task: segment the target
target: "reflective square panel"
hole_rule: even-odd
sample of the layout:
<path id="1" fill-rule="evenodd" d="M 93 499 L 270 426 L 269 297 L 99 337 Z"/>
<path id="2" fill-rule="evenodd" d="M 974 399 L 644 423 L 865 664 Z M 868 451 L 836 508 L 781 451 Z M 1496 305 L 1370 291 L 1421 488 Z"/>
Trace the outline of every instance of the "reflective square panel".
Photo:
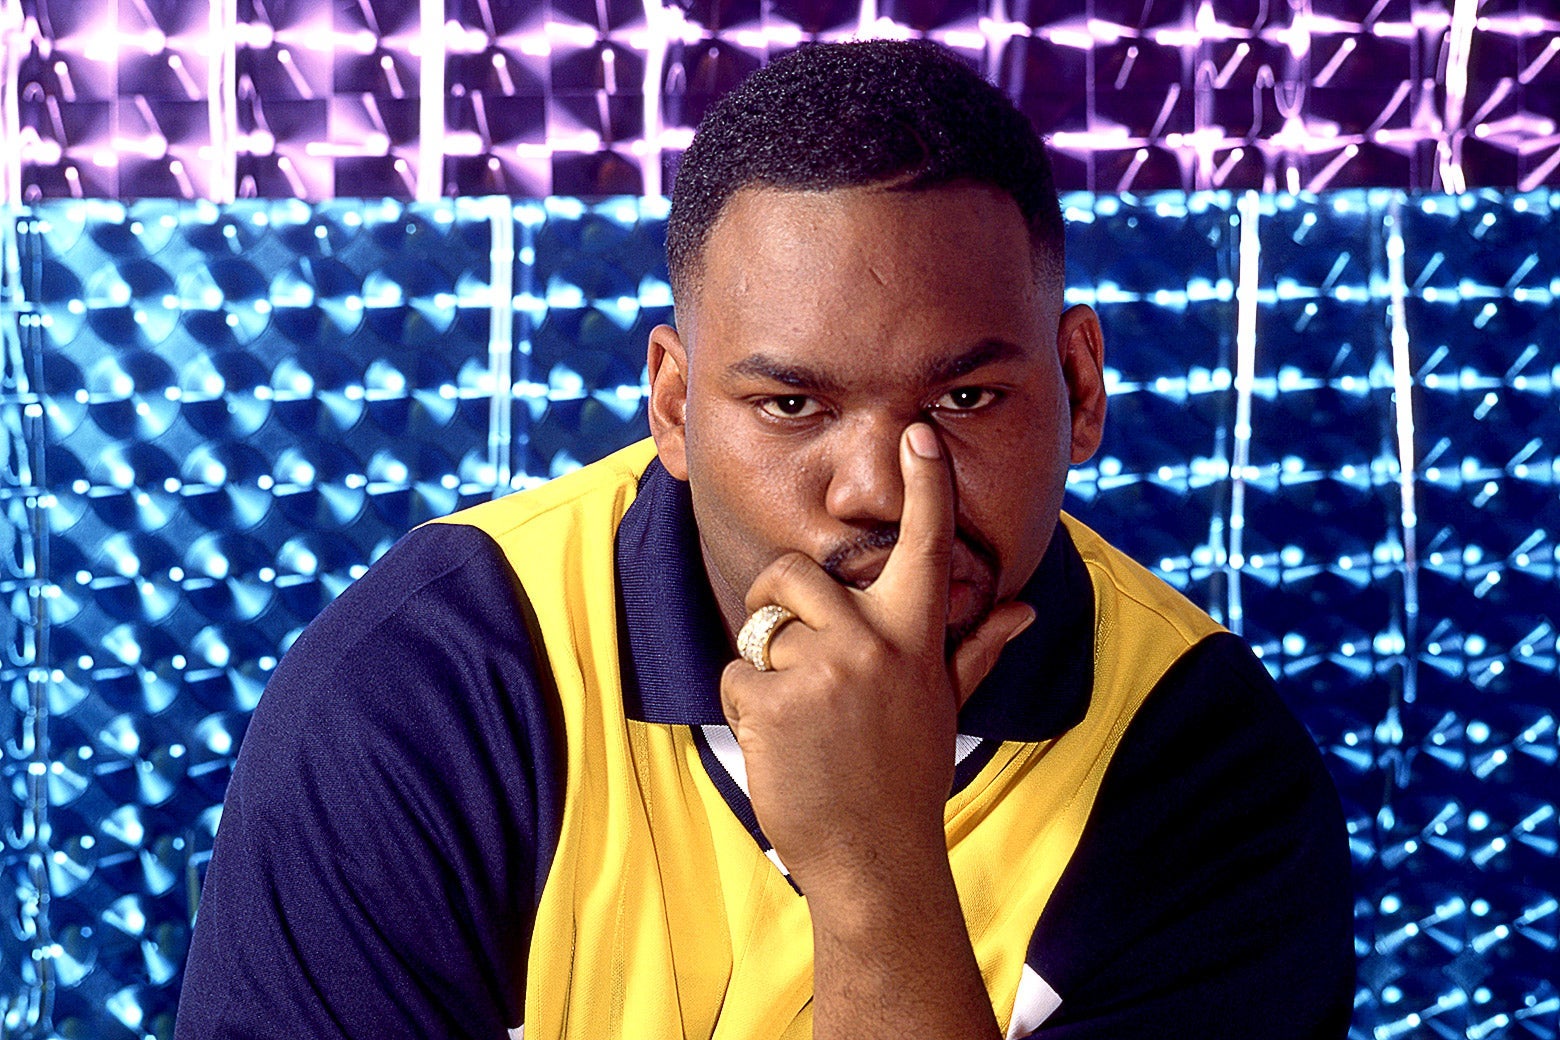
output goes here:
<path id="1" fill-rule="evenodd" d="M 1290 192 L 1377 186 L 1458 192 L 1474 185 L 1524 190 L 1560 183 L 1560 67 L 1555 12 L 1548 0 L 1474 4 L 1315 0 L 1302 6 L 1244 1 L 885 0 L 867 5 L 836 0 L 453 0 L 421 5 L 385 0 L 211 0 L 122 3 L 117 0 L 18 0 L 19 18 L 6 46 L 16 57 L 17 148 L 5 149 L 2 203 L 73 197 L 300 198 L 312 201 L 374 193 L 427 201 L 446 195 L 665 194 L 694 127 L 713 102 L 763 63 L 804 43 L 862 37 L 926 37 L 948 45 L 1004 90 L 1053 139 L 1062 187 L 1103 192 L 1222 189 Z"/>
<path id="2" fill-rule="evenodd" d="M 663 256 L 665 200 L 487 197 L 438 200 L 57 200 L 12 213 L 0 393 L 0 503 L 6 509 L 0 767 L 5 783 L 1 955 L 8 965 L 0 1008 L 8 1036 L 168 1037 L 198 891 L 233 759 L 267 678 L 302 627 L 406 530 L 431 517 L 550 479 L 644 435 L 645 337 L 672 313 Z M 1560 1028 L 1556 809 L 1560 480 L 1557 197 L 1547 192 L 1422 195 L 1376 189 L 1296 196 L 1217 192 L 1067 196 L 1069 303 L 1095 306 L 1105 331 L 1110 417 L 1101 451 L 1069 476 L 1068 508 L 1249 640 L 1320 747 L 1343 799 L 1356 871 L 1357 1037 L 1553 1037 Z M 594 32 L 638 24 L 633 8 L 607 5 L 568 15 Z M 827 25 L 841 12 L 792 4 L 786 17 Z M 937 5 L 905 14 L 948 28 Z M 739 5 L 688 17 L 752 16 Z"/>

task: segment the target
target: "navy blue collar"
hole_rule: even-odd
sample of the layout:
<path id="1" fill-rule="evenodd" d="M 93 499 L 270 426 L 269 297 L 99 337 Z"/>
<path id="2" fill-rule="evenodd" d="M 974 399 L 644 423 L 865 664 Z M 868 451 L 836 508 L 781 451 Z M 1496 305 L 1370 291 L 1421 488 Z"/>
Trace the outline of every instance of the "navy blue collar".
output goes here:
<path id="1" fill-rule="evenodd" d="M 696 726 L 724 724 L 719 697 L 720 674 L 731 656 L 718 608 L 706 577 L 687 487 L 653 459 L 640 481 L 638 495 L 621 522 L 615 546 L 620 607 L 626 634 L 623 657 L 624 700 L 627 717 L 653 723 Z M 1053 738 L 1080 722 L 1088 707 L 1093 678 L 1093 591 L 1088 572 L 1065 529 L 1059 522 L 1047 553 L 1019 597 L 1040 612 L 1036 622 L 1005 648 L 995 668 L 967 703 L 961 713 L 959 732 L 976 737 L 1031 742 Z"/>

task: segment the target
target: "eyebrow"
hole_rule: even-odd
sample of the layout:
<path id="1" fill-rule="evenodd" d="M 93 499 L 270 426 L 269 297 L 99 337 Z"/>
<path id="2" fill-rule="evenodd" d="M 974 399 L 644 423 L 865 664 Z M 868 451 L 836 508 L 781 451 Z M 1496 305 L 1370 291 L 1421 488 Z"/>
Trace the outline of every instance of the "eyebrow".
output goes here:
<path id="1" fill-rule="evenodd" d="M 826 393 L 839 393 L 843 391 L 842 385 L 836 380 L 809 367 L 781 361 L 771 356 L 759 353 L 751 355 L 733 363 L 727 369 L 728 374 L 750 377 L 775 382 L 796 390 Z"/>
<path id="2" fill-rule="evenodd" d="M 986 365 L 1018 358 L 1023 355 L 1024 349 L 1014 342 L 996 338 L 989 338 L 979 342 L 962 354 L 935 362 L 926 372 L 926 381 L 930 384 L 944 383 L 957 379 Z"/>
<path id="3" fill-rule="evenodd" d="M 755 353 L 733 363 L 727 369 L 728 375 L 743 376 L 771 381 L 802 392 L 832 394 L 843 393 L 845 388 L 839 381 L 810 367 L 783 361 L 762 353 Z M 950 382 L 989 364 L 1021 357 L 1025 349 L 1009 340 L 989 338 L 980 341 L 964 352 L 953 357 L 940 359 L 928 367 L 921 378 L 929 385 Z"/>

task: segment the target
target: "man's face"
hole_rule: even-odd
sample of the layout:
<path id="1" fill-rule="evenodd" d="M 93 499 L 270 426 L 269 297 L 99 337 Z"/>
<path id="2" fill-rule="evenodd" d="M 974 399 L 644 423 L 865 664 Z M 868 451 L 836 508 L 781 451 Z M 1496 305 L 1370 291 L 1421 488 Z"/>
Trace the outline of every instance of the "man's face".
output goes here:
<path id="1" fill-rule="evenodd" d="M 863 587 L 876 578 L 893 543 L 904 500 L 898 450 L 902 430 L 919 419 L 937 429 L 953 469 L 957 509 L 947 624 L 952 641 L 972 632 L 994 603 L 1016 596 L 1043 556 L 1058 516 L 1067 466 L 1093 453 L 1104 411 L 1098 324 L 1085 307 L 1062 314 L 1059 287 L 1035 276 L 1028 233 L 1015 202 L 986 186 L 959 184 L 920 192 L 859 188 L 820 192 L 744 189 L 730 200 L 707 240 L 696 298 L 679 302 L 679 330 L 657 328 L 650 345 L 651 421 L 661 459 L 673 475 L 689 481 L 707 571 L 730 631 L 746 617 L 742 599 L 760 571 L 786 550 L 806 553 L 841 582 Z"/>

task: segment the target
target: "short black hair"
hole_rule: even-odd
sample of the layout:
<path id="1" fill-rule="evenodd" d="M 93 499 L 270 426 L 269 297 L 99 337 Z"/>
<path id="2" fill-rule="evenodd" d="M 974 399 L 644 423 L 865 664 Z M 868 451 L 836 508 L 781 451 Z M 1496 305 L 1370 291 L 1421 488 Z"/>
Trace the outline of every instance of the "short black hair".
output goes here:
<path id="1" fill-rule="evenodd" d="M 1030 122 L 1000 91 L 948 49 L 928 41 L 873 41 L 805 45 L 760 69 L 708 111 L 682 158 L 673 192 L 665 244 L 674 298 L 683 299 L 695 288 L 705 242 L 728 201 L 742 188 L 759 186 L 815 192 L 889 182 L 894 189 L 919 190 L 964 180 L 991 185 L 1013 197 L 1029 229 L 1037 270 L 1061 275 L 1064 225 L 1045 144 Z"/>

